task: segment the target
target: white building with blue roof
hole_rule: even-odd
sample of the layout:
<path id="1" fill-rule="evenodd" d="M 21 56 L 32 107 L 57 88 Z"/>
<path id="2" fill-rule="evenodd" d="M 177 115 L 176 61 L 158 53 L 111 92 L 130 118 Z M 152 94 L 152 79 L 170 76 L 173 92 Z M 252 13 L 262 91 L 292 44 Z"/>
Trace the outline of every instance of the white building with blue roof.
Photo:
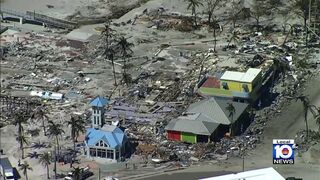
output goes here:
<path id="1" fill-rule="evenodd" d="M 104 117 L 105 110 L 105 106 L 109 104 L 109 101 L 103 97 L 97 96 L 89 103 L 92 108 L 92 115 L 91 119 L 92 123 L 92 127 L 86 130 L 86 138 L 85 142 L 86 146 L 86 154 L 88 158 L 93 157 L 110 159 L 117 160 L 121 157 L 124 152 L 125 148 L 125 144 L 127 143 L 127 138 L 125 134 L 119 127 L 111 125 L 106 124 Z"/>

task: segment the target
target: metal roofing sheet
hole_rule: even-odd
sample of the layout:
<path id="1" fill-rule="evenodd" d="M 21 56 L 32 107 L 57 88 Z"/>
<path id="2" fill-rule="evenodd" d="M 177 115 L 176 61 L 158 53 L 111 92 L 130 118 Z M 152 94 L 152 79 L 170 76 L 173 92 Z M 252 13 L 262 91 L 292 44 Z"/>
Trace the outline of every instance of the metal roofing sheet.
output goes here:
<path id="1" fill-rule="evenodd" d="M 257 76 L 261 71 L 261 69 L 251 68 L 249 68 L 245 74 L 243 77 L 242 75 L 241 82 L 252 82 Z"/>
<path id="2" fill-rule="evenodd" d="M 261 69 L 253 68 L 249 68 L 244 74 L 244 72 L 226 71 L 220 79 L 223 80 L 235 81 L 242 82 L 252 82 L 258 74 L 262 71 Z"/>
<path id="3" fill-rule="evenodd" d="M 226 71 L 220 79 L 221 80 L 226 80 L 237 81 L 241 81 L 242 75 L 243 77 L 245 73 L 241 72 L 230 71 Z"/>

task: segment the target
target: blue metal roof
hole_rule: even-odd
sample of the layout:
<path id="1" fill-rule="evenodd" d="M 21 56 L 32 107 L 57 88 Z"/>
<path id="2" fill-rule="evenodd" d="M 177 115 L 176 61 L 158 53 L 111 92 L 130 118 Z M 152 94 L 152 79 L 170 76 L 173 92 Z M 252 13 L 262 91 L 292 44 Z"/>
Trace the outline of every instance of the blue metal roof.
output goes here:
<path id="1" fill-rule="evenodd" d="M 109 102 L 106 98 L 99 96 L 95 97 L 95 98 L 91 100 L 90 105 L 91 106 L 99 107 L 103 107 L 109 103 Z"/>
<path id="2" fill-rule="evenodd" d="M 100 129 L 89 128 L 87 129 L 86 134 L 87 140 L 87 144 L 90 148 L 90 146 L 95 146 L 95 144 L 101 140 L 103 140 L 109 147 L 114 148 L 121 147 L 123 143 L 126 139 L 126 137 L 123 131 L 117 127 L 115 126 L 106 125 L 104 126 L 108 126 L 107 130 L 108 129 L 112 131 L 107 131 L 103 129 L 99 130 Z"/>

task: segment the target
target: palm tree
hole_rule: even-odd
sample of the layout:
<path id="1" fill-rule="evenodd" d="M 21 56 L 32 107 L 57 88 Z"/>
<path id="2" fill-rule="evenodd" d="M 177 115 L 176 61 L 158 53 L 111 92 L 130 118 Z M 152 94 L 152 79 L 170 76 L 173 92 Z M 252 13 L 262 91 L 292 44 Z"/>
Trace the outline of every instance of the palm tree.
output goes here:
<path id="1" fill-rule="evenodd" d="M 129 42 L 128 42 L 126 38 L 122 36 L 122 38 L 121 36 L 118 42 L 118 44 L 117 44 L 120 49 L 124 63 L 123 69 L 124 77 L 126 77 L 127 73 L 126 74 L 127 62 L 126 58 L 130 56 L 133 52 L 131 48 L 132 46 L 133 48 L 134 44 Z"/>
<path id="2" fill-rule="evenodd" d="M 22 159 L 24 159 L 24 144 L 28 144 L 28 143 L 25 136 L 24 135 L 24 129 L 23 124 L 27 123 L 28 119 L 29 119 L 25 114 L 23 111 L 17 111 L 16 113 L 15 111 L 13 118 L 14 116 L 12 123 L 13 125 L 18 126 L 18 131 L 16 140 L 18 141 L 20 145 L 21 155 Z"/>
<path id="3" fill-rule="evenodd" d="M 76 169 L 75 167 L 73 171 L 72 172 L 73 176 L 73 180 L 81 180 L 82 172 L 83 174 L 83 169 L 78 167 Z"/>
<path id="4" fill-rule="evenodd" d="M 43 131 L 45 136 L 48 134 L 46 134 L 46 130 L 45 121 L 47 121 L 49 119 L 47 115 L 46 116 L 47 112 L 44 105 L 41 106 L 35 109 L 36 110 L 32 113 L 31 118 L 37 120 L 41 120 L 42 124 Z"/>
<path id="5" fill-rule="evenodd" d="M 114 52 L 113 48 L 109 48 L 111 47 L 107 48 L 105 54 L 107 59 L 111 60 L 113 71 L 114 81 L 114 85 L 117 86 L 116 74 L 115 69 L 114 58 L 115 50 Z"/>
<path id="6" fill-rule="evenodd" d="M 212 20 L 212 21 L 209 25 L 211 29 L 213 29 L 214 44 L 214 51 L 216 54 L 216 46 L 217 42 L 216 33 L 216 29 L 219 28 L 219 25 L 217 20 L 215 16 Z"/>
<path id="7" fill-rule="evenodd" d="M 52 121 L 49 121 L 48 132 L 50 137 L 55 137 L 56 143 L 58 150 L 57 149 L 59 155 L 59 139 L 58 137 L 62 135 L 64 133 L 65 133 L 63 129 L 62 130 L 63 125 L 61 124 L 56 124 Z"/>
<path id="8" fill-rule="evenodd" d="M 229 41 L 227 46 L 229 47 L 230 43 L 234 40 L 235 41 L 239 38 L 236 31 L 236 23 L 240 16 L 243 11 L 243 5 L 244 1 L 242 0 L 232 0 L 231 3 L 231 10 L 229 12 L 230 15 L 229 20 L 231 20 L 233 28 L 232 36 L 231 37 Z"/>
<path id="9" fill-rule="evenodd" d="M 292 2 L 292 8 L 294 9 L 293 13 L 294 12 L 299 16 L 303 18 L 304 22 L 305 37 L 305 44 L 307 47 L 308 41 L 308 35 L 307 22 L 309 14 L 309 8 L 310 2 L 307 0 L 295 0 L 293 1 Z M 312 4 L 311 5 L 312 7 Z"/>
<path id="10" fill-rule="evenodd" d="M 263 0 L 254 0 L 252 6 L 252 8 L 250 10 L 250 16 L 256 20 L 256 25 L 258 32 L 260 29 L 260 21 L 261 17 L 267 14 L 270 10 L 267 5 L 268 5 L 269 2 L 267 2 Z"/>
<path id="11" fill-rule="evenodd" d="M 310 108 L 310 110 L 313 115 L 314 119 L 316 122 L 316 123 L 319 127 L 318 126 L 319 130 L 318 128 L 319 134 L 320 132 L 320 107 L 314 106 L 316 105 L 311 105 Z"/>
<path id="12" fill-rule="evenodd" d="M 49 170 L 49 166 L 51 163 L 51 161 L 52 157 L 50 152 L 46 152 L 40 155 L 39 163 L 43 165 L 47 170 L 47 179 L 50 179 Z"/>
<path id="13" fill-rule="evenodd" d="M 14 118 L 12 122 L 13 125 L 18 126 L 18 135 L 19 137 L 22 133 L 23 134 L 24 129 L 23 124 L 27 123 L 27 122 L 29 118 L 23 113 L 25 112 L 19 111 L 18 111 L 14 113 Z"/>
<path id="14" fill-rule="evenodd" d="M 31 166 L 29 165 L 27 161 L 25 161 L 22 165 L 21 163 L 20 170 L 22 170 L 24 175 L 25 175 L 26 180 L 28 180 L 28 173 L 27 175 L 28 170 L 31 171 L 33 170 Z"/>
<path id="15" fill-rule="evenodd" d="M 114 30 L 110 28 L 110 21 L 107 21 L 105 25 L 105 27 L 101 34 L 104 36 L 105 40 L 105 51 L 104 53 L 107 59 L 111 60 L 112 65 L 115 84 L 115 87 L 117 84 L 115 72 L 114 60 L 114 56 L 115 52 L 114 52 L 113 48 L 110 47 L 110 38 L 114 37 L 114 33 L 113 35 Z"/>
<path id="16" fill-rule="evenodd" d="M 71 117 L 69 121 L 67 121 L 68 126 L 69 125 L 71 125 L 71 136 L 73 140 L 74 148 L 75 151 L 75 144 L 77 141 L 77 139 L 80 133 L 84 133 L 85 131 L 85 123 L 84 119 L 80 116 L 76 116 L 75 115 L 71 116 Z"/>
<path id="17" fill-rule="evenodd" d="M 198 6 L 203 6 L 202 2 L 199 1 L 201 0 L 184 0 L 189 3 L 187 9 L 190 10 L 191 8 L 192 14 L 194 17 L 194 21 L 195 27 L 197 27 L 197 23 L 196 8 L 200 7 Z"/>
<path id="18" fill-rule="evenodd" d="M 106 44 L 106 49 L 108 49 L 110 45 L 110 38 L 111 38 L 115 35 L 113 34 L 114 30 L 110 28 L 110 22 L 108 19 L 106 23 L 105 22 L 105 27 L 101 33 L 105 38 L 105 43 L 106 41 L 105 46 Z"/>
<path id="19" fill-rule="evenodd" d="M 21 158 L 24 159 L 24 147 L 25 143 L 27 146 L 29 143 L 26 136 L 25 137 L 23 133 L 20 134 L 18 134 L 16 138 L 17 142 L 18 141 L 20 145 L 19 149 L 20 147 L 21 153 Z"/>
<path id="20" fill-rule="evenodd" d="M 232 129 L 233 119 L 235 111 L 235 108 L 232 103 L 228 103 L 228 107 L 227 105 L 226 109 L 229 113 L 228 117 L 231 117 L 231 120 L 232 122 L 230 126 L 230 135 L 232 135 Z"/>
<path id="21" fill-rule="evenodd" d="M 212 23 L 211 22 L 211 20 L 215 11 L 219 8 L 223 6 L 227 1 L 221 0 L 205 0 L 206 5 L 205 3 L 206 8 L 205 6 L 206 9 L 205 10 L 208 16 L 208 24 Z"/>
<path id="22" fill-rule="evenodd" d="M 306 137 L 308 138 L 309 129 L 308 124 L 308 113 L 310 106 L 311 108 L 310 103 L 310 101 L 308 97 L 304 95 L 299 95 L 301 96 L 296 97 L 296 100 L 300 100 L 303 104 L 304 114 L 304 119 L 306 127 Z"/>

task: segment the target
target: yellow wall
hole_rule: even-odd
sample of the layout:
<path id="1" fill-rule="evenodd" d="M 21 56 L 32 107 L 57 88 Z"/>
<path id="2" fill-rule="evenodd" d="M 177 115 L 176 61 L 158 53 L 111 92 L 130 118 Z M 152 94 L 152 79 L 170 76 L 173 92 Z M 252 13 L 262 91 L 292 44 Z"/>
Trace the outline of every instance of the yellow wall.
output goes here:
<path id="1" fill-rule="evenodd" d="M 245 92 L 244 87 L 243 89 L 242 85 L 245 84 L 248 86 L 249 92 L 252 92 L 252 84 L 250 83 L 241 83 L 240 86 L 241 88 L 241 92 Z"/>
<path id="2" fill-rule="evenodd" d="M 242 88 L 241 89 L 241 84 L 240 82 L 232 81 L 221 80 L 220 88 L 223 89 L 223 84 L 224 82 L 227 83 L 229 89 L 228 90 L 240 92 Z"/>
<path id="3" fill-rule="evenodd" d="M 246 83 L 234 81 L 221 80 L 220 83 L 220 89 L 223 89 L 223 82 L 226 82 L 228 85 L 229 90 L 228 88 L 228 90 L 239 92 L 245 92 L 242 86 L 243 84 L 247 84 L 249 91 L 249 92 L 253 92 L 251 91 L 256 87 L 253 87 L 253 84 L 255 84 L 255 86 L 261 85 L 261 82 L 262 78 L 260 74 L 255 80 L 251 83 Z"/>
<path id="4" fill-rule="evenodd" d="M 242 86 L 243 84 L 247 84 L 249 92 L 252 92 L 255 87 L 261 85 L 262 77 L 262 73 L 259 73 L 252 82 L 242 82 L 227 80 L 220 80 L 220 89 L 223 89 L 223 85 L 222 87 L 223 82 L 226 82 L 228 86 L 229 89 L 228 90 L 239 92 L 245 92 L 244 88 Z"/>

